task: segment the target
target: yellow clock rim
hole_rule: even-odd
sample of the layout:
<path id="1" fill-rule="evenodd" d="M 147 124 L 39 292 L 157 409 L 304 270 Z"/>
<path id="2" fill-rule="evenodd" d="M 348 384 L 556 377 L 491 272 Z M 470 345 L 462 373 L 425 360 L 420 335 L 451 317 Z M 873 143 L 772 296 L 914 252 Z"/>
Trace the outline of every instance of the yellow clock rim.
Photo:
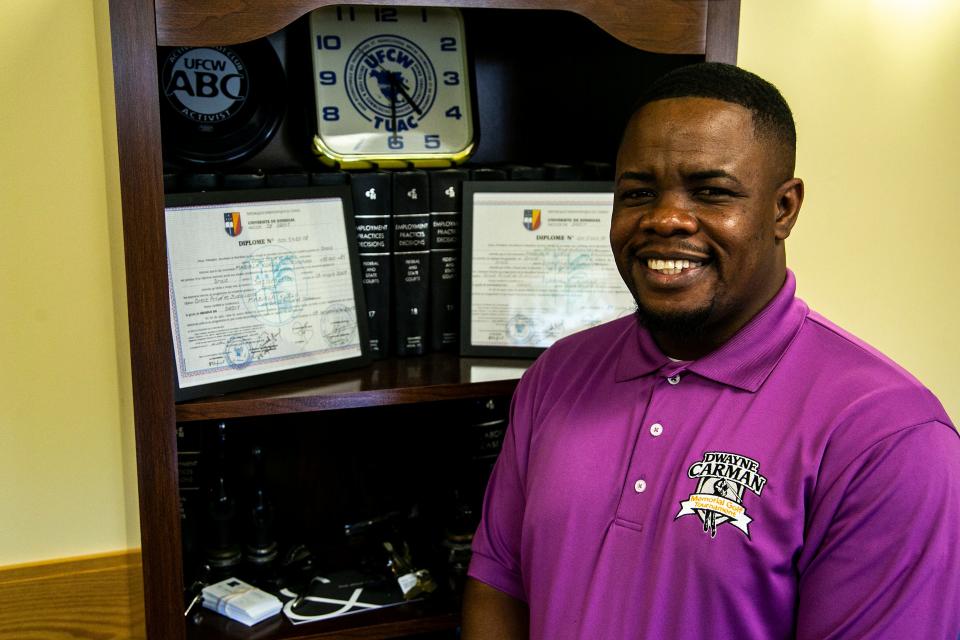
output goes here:
<path id="1" fill-rule="evenodd" d="M 461 164 L 467 160 L 475 150 L 476 142 L 472 141 L 461 150 L 453 153 L 437 154 L 379 155 L 353 154 L 341 154 L 332 150 L 327 146 L 319 135 L 314 135 L 313 142 L 313 151 L 324 165 L 346 169 L 363 169 L 375 166 L 383 168 L 404 168 L 411 165 L 415 167 L 435 168 Z"/>

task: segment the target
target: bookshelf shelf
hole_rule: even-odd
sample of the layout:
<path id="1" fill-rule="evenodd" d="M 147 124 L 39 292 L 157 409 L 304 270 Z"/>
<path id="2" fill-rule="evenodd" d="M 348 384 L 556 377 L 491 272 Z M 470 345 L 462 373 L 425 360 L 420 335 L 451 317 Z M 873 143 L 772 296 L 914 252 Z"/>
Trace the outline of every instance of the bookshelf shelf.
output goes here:
<path id="1" fill-rule="evenodd" d="M 506 395 L 511 394 L 519 376 L 532 361 L 485 358 L 459 358 L 452 355 L 436 353 L 420 357 L 381 360 L 360 369 L 177 404 L 176 411 L 177 422 L 185 422 L 300 413 Z"/>
<path id="2" fill-rule="evenodd" d="M 269 417 L 371 407 L 390 412 L 395 405 L 423 405 L 427 411 L 438 401 L 510 396 L 517 372 L 529 362 L 476 360 L 436 354 L 418 358 L 383 360 L 363 369 L 178 404 L 174 401 L 172 348 L 170 332 L 157 59 L 157 46 L 219 45 L 243 42 L 275 33 L 313 9 L 338 2 L 331 0 L 109 0 L 124 242 L 140 510 L 146 628 L 148 640 L 352 638 L 383 638 L 452 631 L 458 623 L 457 605 L 448 602 L 404 606 L 296 628 L 279 619 L 251 629 L 230 628 L 211 614 L 200 625 L 184 622 L 184 553 L 180 533 L 177 424 L 241 418 L 266 422 Z M 552 125 L 525 91 L 547 91 L 545 101 L 569 80 L 565 74 L 571 66 L 610 83 L 625 81 L 632 86 L 664 66 L 695 60 L 735 61 L 740 0 L 365 0 L 354 0 L 353 4 L 459 6 L 482 18 L 486 10 L 511 10 L 543 31 L 532 46 L 553 38 L 551 52 L 561 62 L 544 66 L 538 57 L 521 55 L 518 42 L 504 43 L 498 22 L 490 21 L 479 32 L 482 146 L 491 161 L 524 159 L 510 156 L 512 151 L 578 152 L 580 142 L 538 130 Z M 589 43 L 579 53 L 566 46 L 565 29 L 577 29 L 578 14 L 612 37 L 600 52 Z M 595 118 L 597 128 L 616 126 L 597 114 L 610 100 L 588 104 L 599 92 L 587 87 L 578 102 L 564 100 L 566 118 Z M 508 97 L 533 105 L 508 122 L 502 109 Z M 642 65 L 621 54 L 642 53 Z M 620 66 L 603 64 L 610 55 Z M 429 455 L 445 455 L 432 448 Z"/>

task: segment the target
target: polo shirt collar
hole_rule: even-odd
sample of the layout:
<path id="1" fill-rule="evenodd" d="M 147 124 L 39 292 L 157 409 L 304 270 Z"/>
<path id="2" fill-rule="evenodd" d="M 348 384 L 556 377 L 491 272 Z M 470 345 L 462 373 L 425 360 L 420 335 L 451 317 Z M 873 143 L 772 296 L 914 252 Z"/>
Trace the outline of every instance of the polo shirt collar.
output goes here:
<path id="1" fill-rule="evenodd" d="M 618 360 L 615 379 L 619 382 L 660 371 L 665 377 L 673 376 L 686 370 L 715 381 L 751 392 L 757 391 L 772 371 L 798 332 L 808 311 L 804 302 L 795 297 L 796 285 L 794 273 L 787 269 L 785 281 L 780 290 L 768 304 L 729 340 L 716 350 L 695 361 L 687 362 L 674 362 L 660 351 L 649 332 L 634 322 L 633 338 L 628 336 Z"/>

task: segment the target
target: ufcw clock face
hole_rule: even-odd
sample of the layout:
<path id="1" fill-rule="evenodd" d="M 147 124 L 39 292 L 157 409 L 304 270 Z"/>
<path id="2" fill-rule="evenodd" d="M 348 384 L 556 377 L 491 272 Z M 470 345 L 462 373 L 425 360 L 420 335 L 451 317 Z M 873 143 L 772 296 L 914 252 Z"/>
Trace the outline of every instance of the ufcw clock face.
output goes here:
<path id="1" fill-rule="evenodd" d="M 445 8 L 345 6 L 330 6 L 311 12 L 310 21 L 317 114 L 317 132 L 313 149 L 324 159 L 347 164 L 358 161 L 408 160 L 425 165 L 442 160 L 461 162 L 471 153 L 474 143 L 474 124 L 462 16 L 458 10 Z"/>

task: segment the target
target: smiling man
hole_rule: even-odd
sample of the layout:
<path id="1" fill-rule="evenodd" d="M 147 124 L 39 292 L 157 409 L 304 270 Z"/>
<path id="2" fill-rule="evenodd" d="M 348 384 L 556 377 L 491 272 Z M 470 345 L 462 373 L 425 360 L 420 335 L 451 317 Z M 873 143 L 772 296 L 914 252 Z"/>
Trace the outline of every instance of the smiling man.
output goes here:
<path id="1" fill-rule="evenodd" d="M 960 439 L 940 404 L 920 383 L 881 354 L 820 316 L 795 297 L 795 277 L 786 267 L 785 242 L 800 212 L 804 184 L 794 176 L 795 130 L 789 107 L 772 84 L 727 64 L 702 64 L 679 69 L 658 80 L 640 101 L 626 128 L 617 159 L 617 180 L 610 238 L 618 269 L 637 302 L 637 314 L 559 340 L 527 371 L 514 396 L 509 431 L 489 484 L 465 596 L 463 638 L 709 638 L 718 639 L 957 638 L 960 628 Z"/>
<path id="2" fill-rule="evenodd" d="M 788 109 L 776 114 L 784 123 L 754 126 L 752 113 L 747 107 L 713 98 L 689 97 L 657 100 L 646 105 L 630 120 L 618 158 L 618 175 L 611 241 L 618 267 L 637 303 L 639 316 L 666 354 L 687 360 L 702 356 L 724 343 L 762 309 L 783 286 L 786 271 L 784 242 L 797 218 L 803 197 L 803 181 L 793 177 L 795 140 Z"/>

